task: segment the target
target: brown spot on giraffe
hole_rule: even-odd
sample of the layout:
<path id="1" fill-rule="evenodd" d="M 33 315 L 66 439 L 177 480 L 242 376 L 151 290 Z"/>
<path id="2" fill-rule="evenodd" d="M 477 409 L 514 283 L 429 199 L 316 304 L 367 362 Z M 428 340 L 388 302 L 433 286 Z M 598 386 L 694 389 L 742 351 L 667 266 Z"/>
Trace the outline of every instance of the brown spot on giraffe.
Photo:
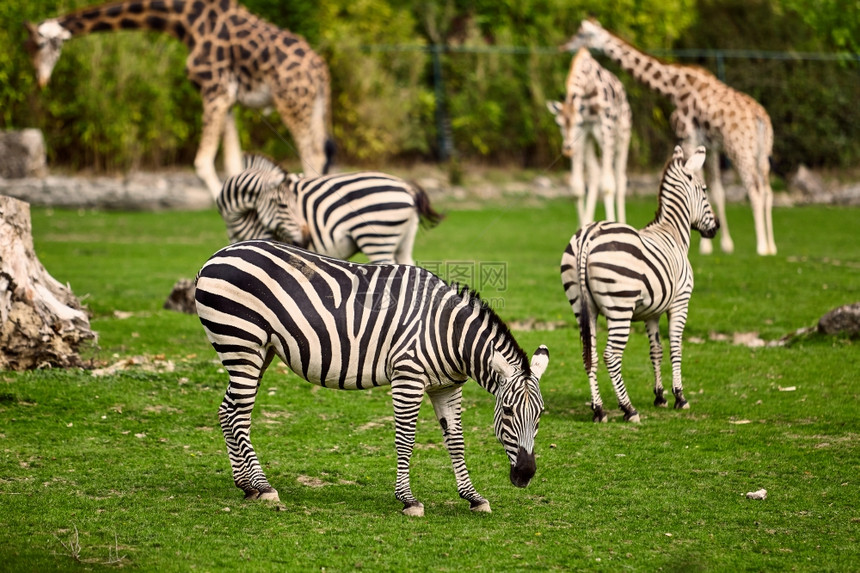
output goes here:
<path id="1" fill-rule="evenodd" d="M 254 108 L 274 107 L 293 136 L 306 172 L 316 174 L 327 173 L 333 149 L 328 133 L 330 129 L 330 84 L 328 66 L 303 38 L 266 22 L 232 0 L 167 1 L 163 0 L 128 0 L 87 8 L 34 24 L 26 23 L 29 34 L 27 45 L 40 87 L 45 86 L 60 55 L 63 42 L 77 36 L 123 29 L 148 29 L 167 33 L 183 42 L 190 51 L 185 64 L 187 76 L 200 90 L 203 101 L 203 132 L 194 164 L 198 174 L 215 198 L 222 188 L 213 163 L 223 135 L 225 170 L 228 176 L 239 173 L 242 168 L 241 148 L 231 109 L 237 103 Z"/>

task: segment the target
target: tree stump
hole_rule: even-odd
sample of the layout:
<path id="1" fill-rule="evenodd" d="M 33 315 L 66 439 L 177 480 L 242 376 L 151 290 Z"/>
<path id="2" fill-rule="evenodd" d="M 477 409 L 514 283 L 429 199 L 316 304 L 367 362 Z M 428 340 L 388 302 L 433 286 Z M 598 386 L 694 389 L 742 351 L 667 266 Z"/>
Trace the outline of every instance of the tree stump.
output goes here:
<path id="1" fill-rule="evenodd" d="M 35 254 L 33 243 L 29 204 L 0 194 L 0 369 L 22 370 L 45 367 L 69 367 L 82 365 L 78 350 L 82 344 L 97 337 L 91 329 L 88 315 L 69 287 L 61 284 L 48 273 Z"/>

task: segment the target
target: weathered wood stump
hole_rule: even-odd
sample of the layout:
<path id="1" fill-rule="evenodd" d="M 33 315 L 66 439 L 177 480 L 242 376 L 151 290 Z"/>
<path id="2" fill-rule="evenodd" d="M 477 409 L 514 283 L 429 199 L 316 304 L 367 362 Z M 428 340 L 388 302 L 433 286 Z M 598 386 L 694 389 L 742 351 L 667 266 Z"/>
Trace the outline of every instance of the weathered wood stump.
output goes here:
<path id="1" fill-rule="evenodd" d="M 23 370 L 50 366 L 55 367 L 79 366 L 81 361 L 78 351 L 82 344 L 97 337 L 91 329 L 88 315 L 69 287 L 61 284 L 48 273 L 35 254 L 33 243 L 29 204 L 0 194 L 0 369 Z"/>

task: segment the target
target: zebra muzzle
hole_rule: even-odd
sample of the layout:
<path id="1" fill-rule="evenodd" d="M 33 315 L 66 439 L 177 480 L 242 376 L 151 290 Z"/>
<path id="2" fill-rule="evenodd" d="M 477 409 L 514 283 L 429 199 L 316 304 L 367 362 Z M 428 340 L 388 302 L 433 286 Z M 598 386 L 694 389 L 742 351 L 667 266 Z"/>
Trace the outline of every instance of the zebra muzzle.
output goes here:
<path id="1" fill-rule="evenodd" d="M 536 472 L 536 465 L 534 453 L 528 453 L 524 448 L 519 448 L 516 461 L 511 467 L 510 474 L 510 479 L 512 484 L 517 487 L 526 487 Z"/>

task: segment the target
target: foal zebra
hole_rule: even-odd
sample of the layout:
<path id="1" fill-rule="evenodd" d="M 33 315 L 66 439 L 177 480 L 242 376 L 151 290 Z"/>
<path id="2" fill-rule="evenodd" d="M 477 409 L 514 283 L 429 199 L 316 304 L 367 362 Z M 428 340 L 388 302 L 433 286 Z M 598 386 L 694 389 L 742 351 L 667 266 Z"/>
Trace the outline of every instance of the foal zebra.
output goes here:
<path id="1" fill-rule="evenodd" d="M 226 224 L 231 242 L 254 239 L 272 239 L 300 246 L 321 254 L 346 259 L 361 251 L 374 263 L 391 263 L 414 264 L 412 250 L 419 223 L 435 226 L 443 217 L 431 208 L 427 194 L 416 185 L 390 175 L 376 172 L 364 172 L 307 177 L 287 173 L 268 158 L 257 155 L 245 156 L 245 171 L 226 180 L 216 201 L 220 213 Z"/>
<path id="2" fill-rule="evenodd" d="M 473 291 L 449 284 L 423 268 L 405 265 L 363 265 L 318 255 L 290 245 L 268 241 L 246 241 L 228 246 L 214 254 L 196 276 L 196 304 L 202 326 L 229 375 L 229 385 L 218 413 L 236 485 L 245 492 L 245 497 L 278 500 L 278 493 L 268 482 L 249 439 L 251 414 L 262 375 L 275 355 L 306 381 L 326 387 L 352 390 L 390 384 L 394 409 L 397 470 L 395 493 L 406 515 L 423 516 L 423 505 L 412 495 L 409 470 L 419 409 L 425 392 L 430 397 L 450 456 L 460 497 L 470 502 L 471 510 L 490 512 L 489 502 L 474 489 L 465 464 L 461 414 L 462 385 L 470 378 L 496 397 L 494 430 L 510 461 L 510 481 L 518 487 L 525 487 L 536 472 L 534 441 L 544 406 L 538 382 L 549 362 L 547 347 L 539 347 L 530 361 L 496 313 Z"/>
<path id="3" fill-rule="evenodd" d="M 607 418 L 598 389 L 597 378 L 596 320 L 598 313 L 606 316 L 609 335 L 604 357 L 625 420 L 639 423 L 639 415 L 631 403 L 621 375 L 621 360 L 630 332 L 631 321 L 645 321 L 650 343 L 650 356 L 655 376 L 655 406 L 666 406 L 661 378 L 662 348 L 659 333 L 659 318 L 664 313 L 668 314 L 671 358 L 673 375 L 672 386 L 676 409 L 690 408 L 683 395 L 681 372 L 681 345 L 693 283 L 693 273 L 688 257 L 691 229 L 697 230 L 704 238 L 713 238 L 719 227 L 698 174 L 705 160 L 705 148 L 700 146 L 685 163 L 682 147 L 676 146 L 672 157 L 664 171 L 659 192 L 659 206 L 655 220 L 639 231 L 627 225 L 602 221 L 586 226 L 574 235 L 564 252 L 561 262 L 561 278 L 566 294 L 579 323 L 584 363 L 590 384 L 594 421 L 606 422 Z"/>

